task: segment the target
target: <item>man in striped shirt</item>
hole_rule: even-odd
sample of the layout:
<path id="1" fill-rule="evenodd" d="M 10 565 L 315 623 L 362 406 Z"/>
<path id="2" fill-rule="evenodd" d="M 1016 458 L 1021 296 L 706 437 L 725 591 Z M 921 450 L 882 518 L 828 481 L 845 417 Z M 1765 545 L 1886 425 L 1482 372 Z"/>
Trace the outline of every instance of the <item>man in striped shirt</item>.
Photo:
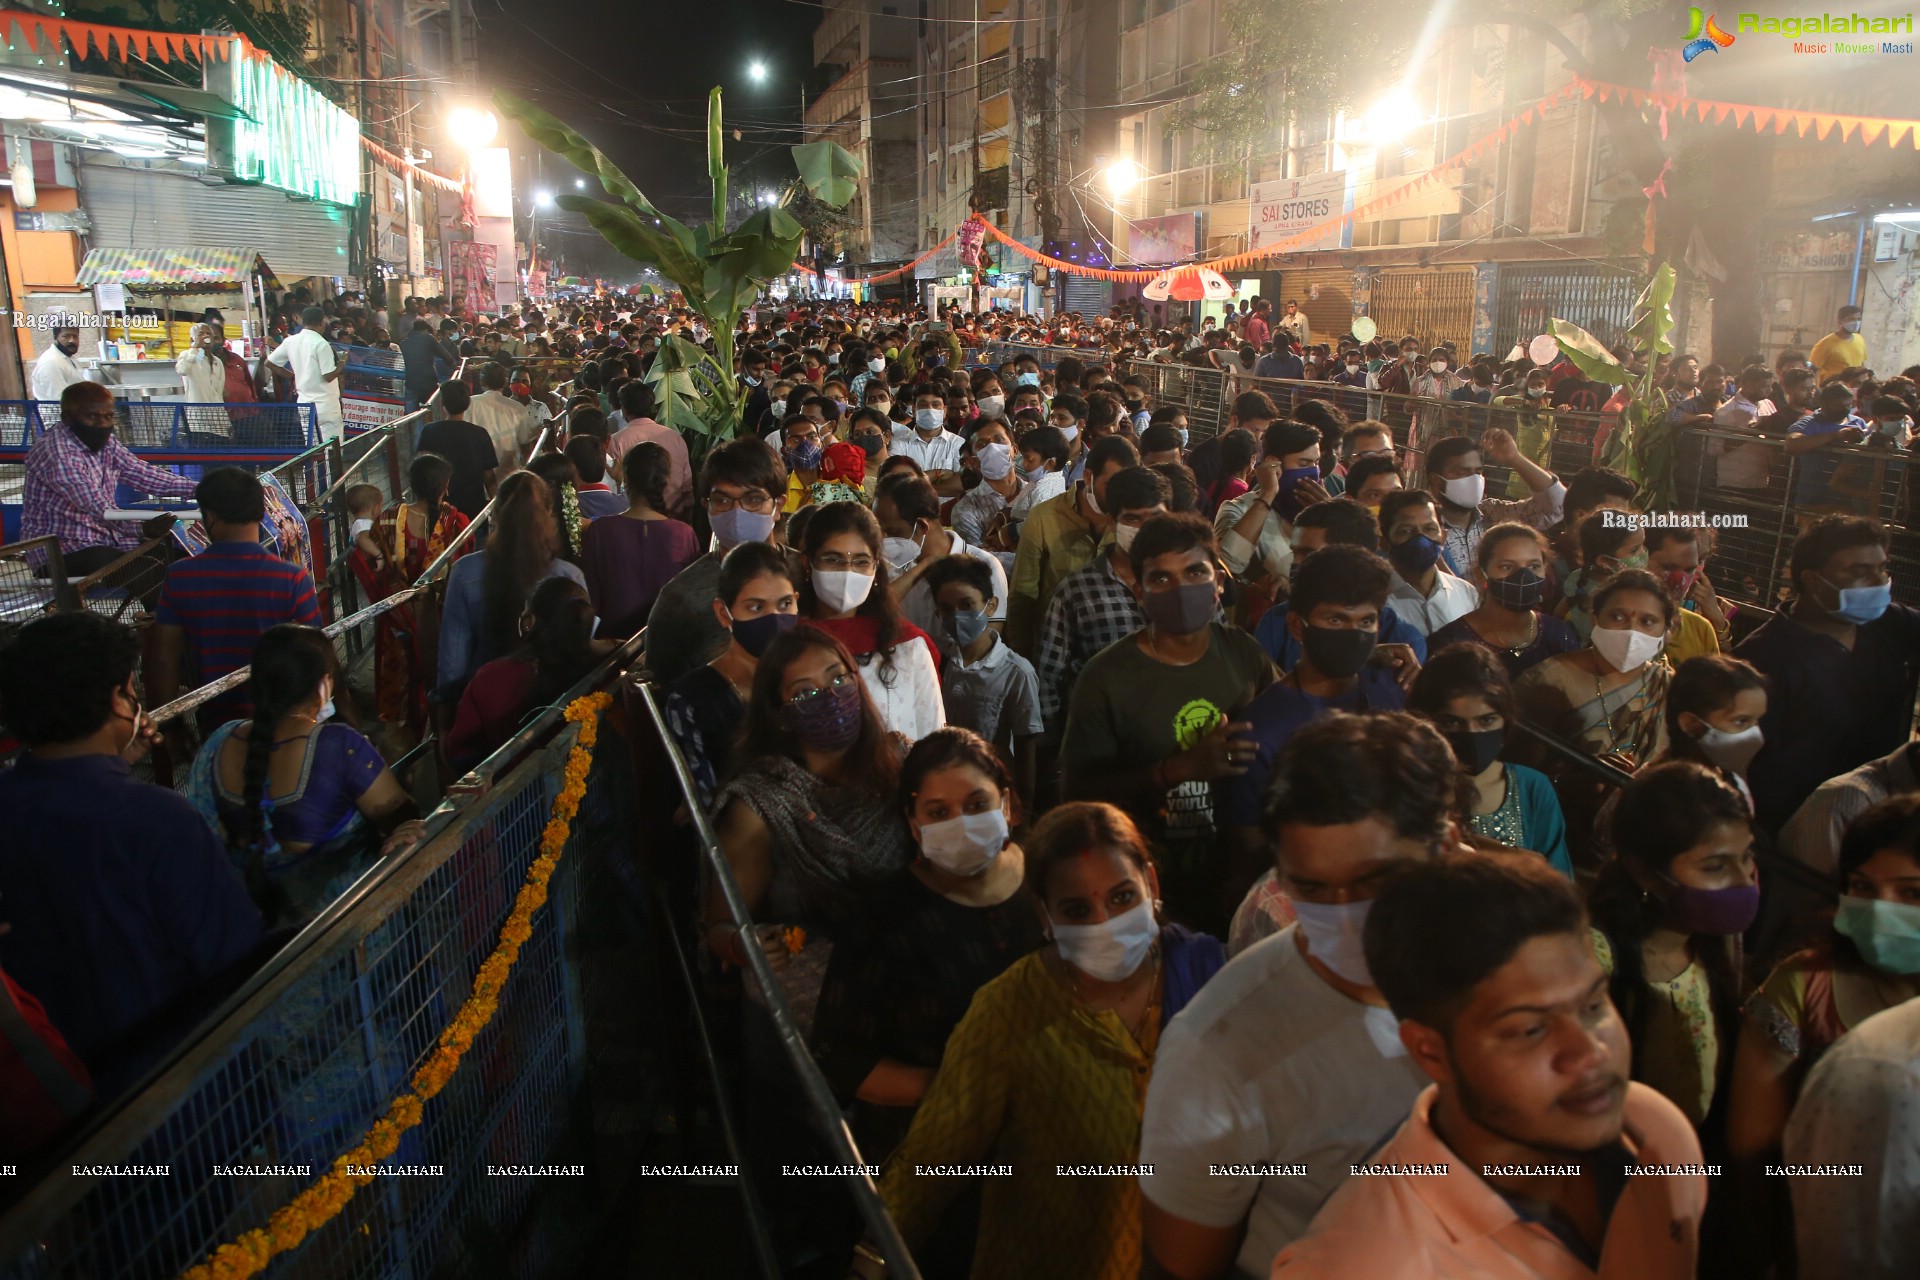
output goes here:
<path id="1" fill-rule="evenodd" d="M 270 627 L 287 622 L 316 627 L 323 623 L 313 583 L 306 569 L 279 558 L 260 544 L 260 525 L 265 513 L 264 493 L 257 477 L 237 467 L 210 470 L 194 491 L 211 544 L 203 553 L 172 563 L 158 603 L 151 662 L 146 681 L 149 701 L 158 707 L 179 694 L 183 669 L 190 670 L 196 687 L 249 665 L 255 641 Z M 252 706 L 245 684 L 209 702 L 201 713 L 203 725 L 251 714 Z"/>

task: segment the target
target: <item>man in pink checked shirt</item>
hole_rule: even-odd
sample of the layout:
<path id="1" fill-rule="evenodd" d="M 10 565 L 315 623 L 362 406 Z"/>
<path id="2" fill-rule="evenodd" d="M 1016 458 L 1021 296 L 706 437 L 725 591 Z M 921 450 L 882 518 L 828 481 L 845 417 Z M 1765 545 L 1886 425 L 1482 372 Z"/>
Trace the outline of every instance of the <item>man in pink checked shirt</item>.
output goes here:
<path id="1" fill-rule="evenodd" d="M 196 482 L 142 461 L 115 438 L 116 414 L 112 394 L 102 384 L 83 382 L 68 386 L 61 396 L 61 419 L 36 441 L 27 455 L 21 532 L 24 539 L 52 536 L 58 538 L 68 578 L 77 579 L 106 567 L 167 529 L 174 517 L 164 516 L 141 523 L 109 521 L 105 514 L 114 507 L 117 488 L 122 484 L 152 496 L 191 498 Z M 119 577 L 144 595 L 157 594 L 165 573 L 163 556 L 150 565 L 137 565 Z"/>

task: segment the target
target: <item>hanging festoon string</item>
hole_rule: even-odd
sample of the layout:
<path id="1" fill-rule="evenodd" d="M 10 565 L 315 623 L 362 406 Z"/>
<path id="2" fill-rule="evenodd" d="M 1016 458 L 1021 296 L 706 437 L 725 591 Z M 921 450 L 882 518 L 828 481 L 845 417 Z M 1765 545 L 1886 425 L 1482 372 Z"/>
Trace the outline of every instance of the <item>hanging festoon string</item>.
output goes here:
<path id="1" fill-rule="evenodd" d="M 1842 141 L 1857 140 L 1870 146 L 1884 136 L 1891 147 L 1909 139 L 1916 150 L 1920 148 L 1920 120 L 1862 116 L 1840 113 L 1798 110 L 1703 99 L 1677 93 L 1663 93 L 1577 77 L 1574 82 L 1585 97 L 1628 102 L 1641 109 L 1656 108 L 1693 116 L 1703 123 L 1723 124 L 1731 118 L 1737 128 L 1751 126 L 1760 133 L 1770 128 L 1778 136 L 1793 128 L 1802 139 L 1811 131 L 1818 141 L 1826 141 L 1838 129 Z"/>
<path id="2" fill-rule="evenodd" d="M 465 185 L 459 180 L 431 172 L 382 147 L 363 135 L 360 140 L 363 149 L 392 168 L 409 172 L 428 184 L 457 195 L 465 192 Z"/>
<path id="3" fill-rule="evenodd" d="M 190 54 L 201 61 L 226 60 L 230 41 L 238 40 L 243 50 L 250 54 L 257 52 L 240 36 L 185 34 L 155 31 L 73 20 L 20 11 L 10 11 L 0 15 L 0 30 L 5 30 L 8 45 L 24 39 L 31 50 L 45 42 L 48 53 L 57 52 L 57 43 L 65 43 L 76 57 L 84 58 L 91 52 L 110 61 L 179 61 Z"/>
<path id="4" fill-rule="evenodd" d="M 840 283 L 852 286 L 868 286 L 895 278 L 911 270 L 934 256 L 956 240 L 961 232 L 957 229 L 933 246 L 902 266 L 888 271 L 858 278 L 841 280 Z M 791 265 L 794 271 L 811 275 L 821 274 L 813 265 L 796 261 Z"/>

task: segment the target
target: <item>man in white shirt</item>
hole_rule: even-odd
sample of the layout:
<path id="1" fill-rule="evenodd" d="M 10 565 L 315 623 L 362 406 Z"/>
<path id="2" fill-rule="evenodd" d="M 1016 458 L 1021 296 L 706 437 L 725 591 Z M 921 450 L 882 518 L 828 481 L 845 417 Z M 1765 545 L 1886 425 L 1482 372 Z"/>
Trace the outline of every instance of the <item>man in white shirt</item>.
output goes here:
<path id="1" fill-rule="evenodd" d="M 1023 487 L 1011 432 L 1006 422 L 993 421 L 979 425 L 971 441 L 971 455 L 962 462 L 968 471 L 978 470 L 981 481 L 954 505 L 950 517 L 954 529 L 975 544 L 984 542 L 997 517 L 1018 498 Z"/>
<path id="2" fill-rule="evenodd" d="M 473 398 L 466 419 L 484 428 L 492 438 L 502 465 L 512 469 L 522 464 L 537 435 L 538 425 L 531 411 L 507 394 L 508 372 L 504 365 L 494 362 L 484 366 L 481 372 L 483 392 Z"/>
<path id="3" fill-rule="evenodd" d="M 75 357 L 79 346 L 78 329 L 67 327 L 52 330 L 52 344 L 35 360 L 31 381 L 32 398 L 36 401 L 58 403 L 67 386 L 91 380 Z"/>
<path id="4" fill-rule="evenodd" d="M 1811 1072 L 1785 1132 L 1784 1157 L 1792 1199 L 1800 1280 L 1893 1280 L 1920 1275 L 1920 1000 L 1911 1000 L 1866 1019 L 1828 1050 Z"/>
<path id="5" fill-rule="evenodd" d="M 1774 459 L 1781 454 L 1780 446 L 1757 439 L 1750 442 L 1723 440 L 1712 442 L 1711 451 L 1716 457 L 1715 479 L 1721 487 L 1748 490 L 1764 490 L 1768 485 Z M 1773 378 L 1766 366 L 1756 365 L 1744 369 L 1737 375 L 1735 395 L 1720 405 L 1713 413 L 1713 426 L 1756 434 L 1758 421 L 1776 412 L 1776 407 L 1767 396 Z"/>
<path id="6" fill-rule="evenodd" d="M 1295 301 L 1289 300 L 1285 305 L 1285 314 L 1275 323 L 1275 327 L 1289 335 L 1303 350 L 1311 341 L 1311 329 L 1307 318 L 1304 313 L 1300 312 Z"/>
<path id="7" fill-rule="evenodd" d="M 944 393 L 929 385 L 916 394 L 913 426 L 894 428 L 891 446 L 892 454 L 911 458 L 922 467 L 936 491 L 944 497 L 955 497 L 961 493 L 960 454 L 965 441 L 962 437 L 946 429 L 946 407 Z"/>
<path id="8" fill-rule="evenodd" d="M 301 314 L 302 329 L 283 340 L 267 357 L 269 364 L 292 372 L 298 403 L 314 405 L 321 440 L 338 439 L 345 430 L 339 383 L 343 372 L 332 346 L 322 330 L 328 319 L 319 306 L 308 306 Z"/>
<path id="9" fill-rule="evenodd" d="M 1171 1022 L 1161 1037 L 1145 1107 L 1139 1159 L 1153 1174 L 1141 1176 L 1147 1278 L 1265 1280 L 1275 1255 L 1305 1232 L 1314 1215 L 1371 1149 L 1398 1127 L 1426 1080 L 1398 1039 L 1397 1022 L 1371 979 L 1360 944 L 1364 918 L 1383 875 L 1405 860 L 1428 860 L 1447 846 L 1454 763 L 1439 735 L 1403 717 L 1339 717 L 1300 729 L 1270 775 L 1268 835 L 1276 847 L 1279 881 L 1299 921 L 1230 961 Z"/>
<path id="10" fill-rule="evenodd" d="M 1424 490 L 1400 490 L 1388 493 L 1382 502 L 1379 516 L 1387 557 L 1394 569 L 1386 607 L 1425 637 L 1478 607 L 1478 593 L 1471 583 L 1446 571 L 1440 563 L 1446 540 L 1433 496 Z"/>

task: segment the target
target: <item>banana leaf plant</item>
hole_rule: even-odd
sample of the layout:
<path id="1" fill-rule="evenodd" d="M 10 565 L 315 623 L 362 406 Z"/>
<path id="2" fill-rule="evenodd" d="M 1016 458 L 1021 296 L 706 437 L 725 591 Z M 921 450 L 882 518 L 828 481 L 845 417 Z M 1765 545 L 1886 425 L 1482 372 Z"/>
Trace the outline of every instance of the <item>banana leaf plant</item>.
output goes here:
<path id="1" fill-rule="evenodd" d="M 1623 424 L 1610 438 L 1605 463 L 1622 471 L 1639 485 L 1644 509 L 1665 510 L 1675 506 L 1677 437 L 1667 421 L 1669 399 L 1656 383 L 1657 356 L 1672 354 L 1671 333 L 1675 325 L 1670 306 L 1677 278 L 1671 265 L 1662 263 L 1634 305 L 1635 319 L 1627 334 L 1630 348 L 1644 357 L 1644 368 L 1638 375 L 1618 362 L 1599 340 L 1579 326 L 1557 318 L 1549 320 L 1549 331 L 1563 354 L 1591 380 L 1630 388 Z"/>
<path id="2" fill-rule="evenodd" d="M 730 174 L 724 161 L 721 89 L 714 87 L 709 94 L 707 154 L 711 193 L 711 219 L 691 227 L 659 209 L 599 150 L 555 116 L 509 93 L 495 92 L 494 105 L 536 141 L 595 177 L 611 200 L 571 194 L 558 197 L 559 206 L 578 213 L 615 248 L 633 260 L 653 267 L 676 287 L 712 335 L 712 350 L 676 335 L 663 339 L 647 378 L 656 393 L 658 419 L 683 433 L 694 461 L 740 429 L 743 406 L 734 372 L 736 323 L 771 279 L 788 271 L 801 250 L 805 230 L 785 209 L 803 188 L 832 208 L 844 207 L 856 194 L 859 160 L 833 142 L 817 141 L 791 148 L 798 176 L 784 188 L 777 203 L 761 208 L 729 232 L 725 226 Z"/>

